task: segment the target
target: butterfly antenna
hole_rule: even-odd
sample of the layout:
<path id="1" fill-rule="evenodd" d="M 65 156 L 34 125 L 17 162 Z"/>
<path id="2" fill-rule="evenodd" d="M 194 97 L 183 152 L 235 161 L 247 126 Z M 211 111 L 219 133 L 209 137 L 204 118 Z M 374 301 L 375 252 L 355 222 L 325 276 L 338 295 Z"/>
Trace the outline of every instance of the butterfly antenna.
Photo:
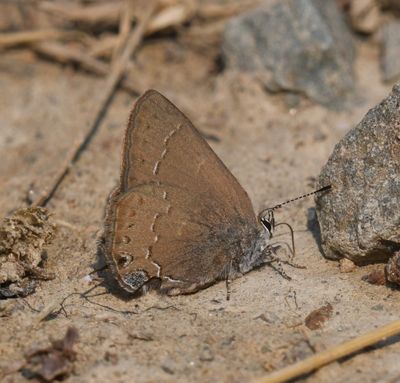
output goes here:
<path id="1" fill-rule="evenodd" d="M 319 189 L 314 191 L 300 196 L 286 201 L 274 206 L 275 207 L 270 208 L 270 210 L 274 210 L 279 208 L 282 207 L 282 206 L 297 200 L 302 199 L 309 196 L 322 192 L 326 191 L 331 189 L 332 187 L 330 184 Z"/>
<path id="2" fill-rule="evenodd" d="M 291 254 L 293 259 L 295 255 L 295 250 L 294 233 L 293 228 L 287 223 L 282 222 L 277 224 L 275 222 L 274 214 L 274 210 L 275 210 L 287 204 L 300 199 L 322 192 L 330 190 L 332 187 L 331 185 L 327 185 L 317 190 L 286 201 L 274 206 L 275 207 L 265 209 L 259 213 L 258 218 L 260 222 L 263 226 L 265 230 L 269 233 L 269 238 L 272 238 L 274 230 L 277 226 L 282 225 L 287 226 L 290 230 L 291 237 L 292 247 L 289 246 Z"/>

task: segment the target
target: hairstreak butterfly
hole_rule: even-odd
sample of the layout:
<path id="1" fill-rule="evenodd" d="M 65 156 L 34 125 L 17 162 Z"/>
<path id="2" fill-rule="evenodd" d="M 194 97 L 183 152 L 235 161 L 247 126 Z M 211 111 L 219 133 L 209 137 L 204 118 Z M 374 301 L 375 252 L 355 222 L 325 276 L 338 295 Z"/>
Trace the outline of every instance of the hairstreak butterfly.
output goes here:
<path id="1" fill-rule="evenodd" d="M 265 210 L 257 217 L 247 194 L 236 179 L 217 156 L 185 115 L 157 91 L 150 90 L 137 100 L 127 126 L 123 148 L 122 166 L 119 186 L 109 197 L 104 237 L 106 255 L 116 278 L 123 289 L 133 293 L 146 290 L 148 286 L 156 285 L 160 290 L 170 295 L 191 293 L 227 278 L 234 278 L 266 262 L 270 262 L 273 257 L 273 248 L 270 243 L 274 222 L 272 209 Z"/>

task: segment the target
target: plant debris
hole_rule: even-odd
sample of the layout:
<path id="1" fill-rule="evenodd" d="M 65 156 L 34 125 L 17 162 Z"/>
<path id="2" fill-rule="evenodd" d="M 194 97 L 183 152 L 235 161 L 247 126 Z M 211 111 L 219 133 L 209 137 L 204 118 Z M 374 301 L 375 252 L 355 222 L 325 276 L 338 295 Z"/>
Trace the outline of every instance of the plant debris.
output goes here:
<path id="1" fill-rule="evenodd" d="M 73 363 L 76 359 L 76 352 L 72 349 L 79 337 L 77 329 L 73 327 L 69 327 L 64 338 L 59 340 L 52 341 L 50 346 L 46 347 L 34 347 L 25 354 L 26 363 L 22 369 L 25 375 L 40 378 L 47 382 L 66 377 L 72 372 L 73 367 Z"/>
<path id="2" fill-rule="evenodd" d="M 371 273 L 370 273 L 362 277 L 362 280 L 369 283 L 369 284 L 376 285 L 384 285 L 386 284 L 386 280 L 385 271 L 382 267 L 374 269 Z"/>
<path id="3" fill-rule="evenodd" d="M 386 276 L 387 280 L 392 283 L 394 283 L 398 285 L 400 285 L 400 251 L 397 251 L 394 255 L 394 256 L 390 258 L 385 268 Z"/>
<path id="4" fill-rule="evenodd" d="M 305 319 L 305 325 L 311 330 L 315 330 L 321 328 L 326 321 L 332 316 L 333 309 L 332 305 L 329 303 L 311 312 Z"/>
<path id="5" fill-rule="evenodd" d="M 49 215 L 46 209 L 38 207 L 32 207 L 16 210 L 11 216 L 4 219 L 0 229 L 0 298 L 5 298 L 29 295 L 35 291 L 36 283 L 36 279 L 51 279 L 55 276 L 42 268 L 45 257 L 44 247 L 50 243 L 54 236 L 55 230 L 55 225 L 49 221 Z"/>

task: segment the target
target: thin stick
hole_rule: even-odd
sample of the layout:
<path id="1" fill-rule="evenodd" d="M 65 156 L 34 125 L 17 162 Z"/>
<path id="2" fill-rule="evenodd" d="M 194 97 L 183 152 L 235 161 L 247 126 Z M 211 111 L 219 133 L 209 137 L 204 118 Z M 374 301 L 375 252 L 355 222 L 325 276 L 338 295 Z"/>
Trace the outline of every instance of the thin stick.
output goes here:
<path id="1" fill-rule="evenodd" d="M 151 21 L 148 26 L 146 33 L 146 35 L 150 35 L 158 31 L 166 29 L 170 27 L 176 27 L 180 26 L 194 18 L 197 10 L 195 4 L 190 2 L 179 4 L 160 10 Z"/>
<path id="2" fill-rule="evenodd" d="M 79 159 L 82 152 L 84 151 L 94 135 L 97 131 L 99 125 L 105 114 L 115 92 L 129 64 L 131 56 L 142 40 L 146 26 L 154 12 L 156 3 L 152 1 L 144 13 L 142 19 L 138 24 L 134 31 L 132 32 L 120 59 L 115 62 L 107 79 L 102 89 L 103 96 L 95 113 L 93 121 L 88 131 L 74 150 L 74 154 L 66 166 L 65 164 L 58 173 L 57 177 L 41 197 L 36 200 L 33 205 L 38 206 L 45 206 L 52 197 L 59 186 L 65 178 L 73 164 Z"/>
<path id="3" fill-rule="evenodd" d="M 109 65 L 75 48 L 66 46 L 57 42 L 44 42 L 42 43 L 34 44 L 33 49 L 34 51 L 49 57 L 58 62 L 63 63 L 75 62 L 80 64 L 82 68 L 95 74 L 102 76 L 107 75 L 110 71 Z M 124 78 L 122 79 L 121 86 L 123 89 L 136 94 L 141 94 L 143 90 L 138 87 L 129 74 Z"/>
<path id="4" fill-rule="evenodd" d="M 119 60 L 115 60 L 112 67 L 111 72 L 108 79 L 106 83 L 106 89 L 110 89 L 110 93 L 112 93 L 118 85 L 122 78 L 129 64 L 131 56 L 143 38 L 148 24 L 156 8 L 156 1 L 151 1 L 145 12 L 141 21 L 130 35 L 123 52 L 121 54 Z M 110 97 L 105 97 L 106 101 L 108 102 Z"/>
<path id="5" fill-rule="evenodd" d="M 124 7 L 123 1 L 115 1 L 102 4 L 96 4 L 84 6 L 66 4 L 64 3 L 44 2 L 39 5 L 39 9 L 45 12 L 52 13 L 69 21 L 88 24 L 92 26 L 102 24 L 117 26 L 120 20 L 120 14 Z M 189 11 L 197 2 L 187 0 L 184 2 L 178 0 L 170 1 L 160 0 L 159 5 L 161 9 L 159 13 L 155 15 L 154 20 L 148 25 L 152 31 L 157 29 L 159 24 L 163 28 L 183 22 L 188 21 L 187 17 L 190 12 Z"/>
<path id="6" fill-rule="evenodd" d="M 20 45 L 25 44 L 29 44 L 41 41 L 47 41 L 53 39 L 63 39 L 76 37 L 80 37 L 84 36 L 84 32 L 73 31 L 69 31 L 54 29 L 38 29 L 40 30 L 35 30 L 14 32 L 0 33 L 0 48 L 6 48 Z"/>
<path id="7" fill-rule="evenodd" d="M 79 139 L 74 141 L 73 146 L 69 150 L 61 166 L 55 174 L 51 179 L 49 184 L 53 186 L 49 190 L 45 189 L 38 195 L 33 203 L 33 206 L 44 206 L 47 202 L 50 196 L 56 190 L 66 174 L 68 173 L 72 165 L 75 154 L 81 145 L 81 141 L 82 142 L 84 138 L 83 136 Z"/>
<path id="8" fill-rule="evenodd" d="M 118 35 L 112 34 L 113 35 L 109 35 L 103 36 L 96 40 L 92 43 L 89 49 L 89 55 L 92 57 L 99 57 L 108 58 L 115 47 L 118 43 L 119 37 Z"/>
<path id="9" fill-rule="evenodd" d="M 212 19 L 218 19 L 231 17 L 239 14 L 244 12 L 249 9 L 253 8 L 262 2 L 259 0 L 248 0 L 250 1 L 241 0 L 240 2 L 232 4 L 215 4 L 213 3 L 201 5 L 198 10 L 198 17 L 205 20 Z"/>
<path id="10" fill-rule="evenodd" d="M 68 2 L 59 3 L 50 1 L 44 1 L 39 4 L 39 9 L 42 11 L 54 14 L 70 21 L 78 23 L 85 23 L 93 25 L 100 24 L 117 25 L 119 19 L 120 11 L 123 6 L 122 1 L 118 1 L 114 0 L 113 2 L 102 3 L 85 6 L 81 6 L 73 4 L 68 4 Z"/>
<path id="11" fill-rule="evenodd" d="M 365 334 L 327 350 L 319 353 L 293 365 L 284 368 L 256 381 L 258 383 L 274 383 L 285 382 L 289 380 L 311 372 L 325 365 L 344 357 L 361 350 L 366 347 L 374 344 L 384 339 L 400 333 L 400 320 L 384 326 Z"/>
<path id="12" fill-rule="evenodd" d="M 119 34 L 116 40 L 116 44 L 114 45 L 111 58 L 111 62 L 114 62 L 121 54 L 126 44 L 132 29 L 131 26 L 133 4 L 133 0 L 124 0 L 124 6 L 121 10 L 119 30 Z"/>
<path id="13" fill-rule="evenodd" d="M 198 5 L 198 1 L 190 0 L 160 0 L 159 5 L 161 9 L 149 26 L 150 30 L 159 29 L 158 24 L 163 28 L 183 22 L 187 21 L 196 16 L 202 20 L 213 20 L 231 17 L 252 8 L 261 3 L 261 0 L 243 0 L 235 4 L 206 4 Z M 115 0 L 112 2 L 82 6 L 78 5 L 71 5 L 66 2 L 60 3 L 49 1 L 44 1 L 40 3 L 38 9 L 44 12 L 50 13 L 69 21 L 79 23 L 88 24 L 92 26 L 106 24 L 110 26 L 117 26 L 120 20 L 120 13 L 124 6 L 123 0 Z"/>
<path id="14" fill-rule="evenodd" d="M 179 4 L 158 11 L 152 18 L 152 19 L 148 24 L 145 32 L 145 36 L 151 35 L 167 28 L 178 27 L 194 18 L 196 10 L 194 6 Z M 118 35 L 108 36 L 99 41 L 95 42 L 92 46 L 89 52 L 90 56 L 104 57 L 114 56 L 113 52 L 117 50 L 118 51 L 125 43 L 126 37 L 124 31 L 122 34 L 123 28 L 120 27 L 120 34 Z M 124 12 L 124 22 L 126 22 L 133 17 L 129 17 L 127 11 Z"/>

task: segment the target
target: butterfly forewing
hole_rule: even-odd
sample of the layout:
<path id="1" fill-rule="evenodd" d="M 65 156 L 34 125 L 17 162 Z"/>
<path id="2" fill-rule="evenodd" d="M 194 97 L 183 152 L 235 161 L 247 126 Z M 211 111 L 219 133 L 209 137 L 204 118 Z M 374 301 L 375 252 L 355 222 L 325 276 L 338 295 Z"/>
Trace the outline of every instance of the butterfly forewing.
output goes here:
<path id="1" fill-rule="evenodd" d="M 227 209 L 226 214 L 230 215 L 234 209 L 250 218 L 254 216 L 252 205 L 246 193 L 235 178 L 225 166 L 191 123 L 174 105 L 159 93 L 151 90 L 145 93 L 137 102 L 131 115 L 126 133 L 125 140 L 121 178 L 121 191 L 126 191 L 135 186 L 145 183 L 152 182 L 173 185 L 183 186 L 191 193 L 207 192 L 211 197 L 219 200 L 221 209 Z"/>

